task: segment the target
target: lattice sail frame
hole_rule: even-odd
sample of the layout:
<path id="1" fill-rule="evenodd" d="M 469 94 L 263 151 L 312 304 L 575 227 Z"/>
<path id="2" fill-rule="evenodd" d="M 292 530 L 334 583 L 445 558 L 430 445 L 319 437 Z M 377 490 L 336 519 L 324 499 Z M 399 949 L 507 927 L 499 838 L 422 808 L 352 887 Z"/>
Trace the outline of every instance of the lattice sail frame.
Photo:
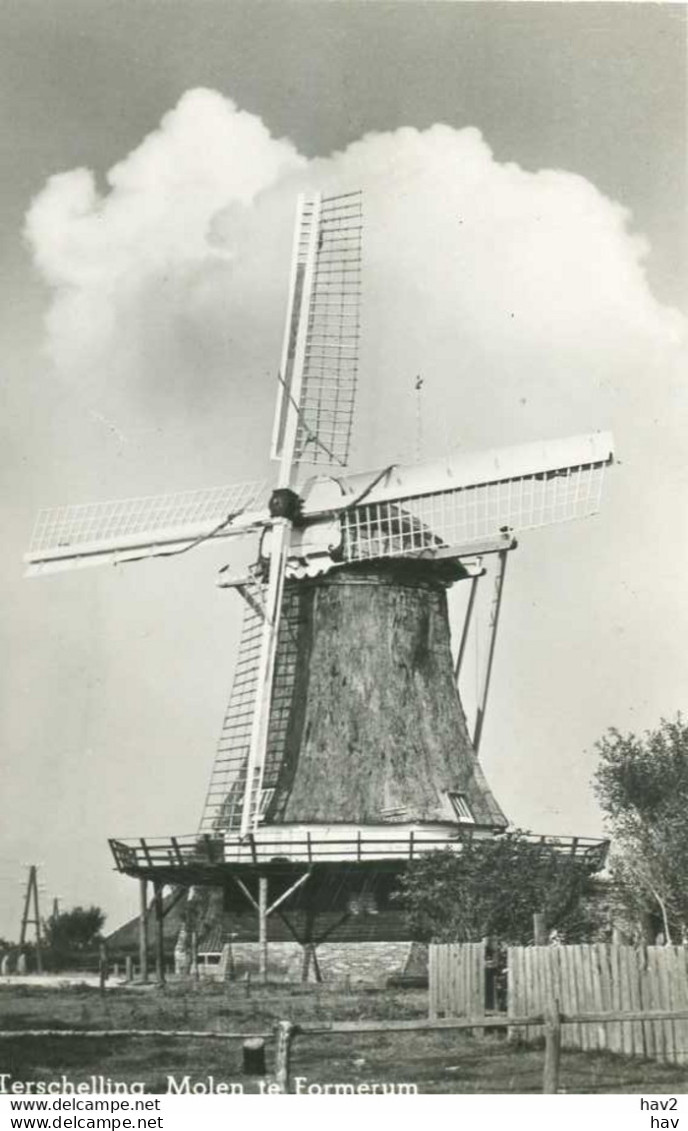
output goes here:
<path id="1" fill-rule="evenodd" d="M 263 482 L 247 482 L 232 485 L 89 504 L 73 505 L 43 510 L 38 513 L 28 552 L 25 556 L 28 576 L 87 566 L 130 561 L 153 556 L 161 552 L 189 548 L 197 541 L 232 536 L 261 525 L 267 515 L 267 485 Z"/>
<path id="2" fill-rule="evenodd" d="M 342 516 L 342 554 L 345 561 L 359 561 L 419 554 L 432 550 L 459 548 L 468 555 L 473 547 L 496 537 L 505 526 L 517 532 L 594 515 L 599 510 L 605 472 L 609 459 L 596 462 L 426 494 L 422 496 L 368 503 L 345 511 Z"/>
<path id="3" fill-rule="evenodd" d="M 246 785 L 249 754 L 258 693 L 258 667 L 263 629 L 263 616 L 260 611 L 265 589 L 256 583 L 246 601 L 239 649 L 229 701 L 222 727 L 200 825 L 199 832 L 214 835 L 240 832 Z M 287 732 L 295 685 L 299 611 L 299 593 L 290 587 L 285 592 L 282 609 L 272 692 L 266 758 L 259 781 L 253 783 L 254 796 L 250 804 L 258 822 L 264 819 L 274 795 L 285 749 Z"/>
<path id="4" fill-rule="evenodd" d="M 274 459 L 280 459 L 288 437 L 290 407 L 296 410 L 293 464 L 348 465 L 358 373 L 362 255 L 362 193 L 355 192 L 332 197 L 311 196 L 300 198 L 293 257 L 288 308 L 271 453 Z M 303 349 L 297 348 L 300 326 L 305 325 Z"/>

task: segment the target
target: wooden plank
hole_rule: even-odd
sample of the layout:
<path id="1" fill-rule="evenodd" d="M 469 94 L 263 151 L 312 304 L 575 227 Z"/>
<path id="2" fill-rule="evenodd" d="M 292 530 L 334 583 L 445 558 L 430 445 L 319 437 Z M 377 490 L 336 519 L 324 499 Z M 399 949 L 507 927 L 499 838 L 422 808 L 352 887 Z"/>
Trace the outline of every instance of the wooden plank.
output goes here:
<path id="1" fill-rule="evenodd" d="M 662 999 L 658 965 L 658 952 L 662 948 L 648 947 L 648 966 L 650 995 L 649 1008 L 657 1012 L 661 1007 Z M 655 1040 L 655 1059 L 661 1063 L 666 1063 L 666 1043 L 664 1025 L 657 1020 L 654 1024 Z"/>
<path id="2" fill-rule="evenodd" d="M 440 949 L 441 963 L 440 990 L 440 1016 L 445 1017 L 450 1016 L 449 985 L 448 977 L 449 973 L 448 954 L 446 945 Z"/>
<path id="3" fill-rule="evenodd" d="M 593 1012 L 594 1004 L 591 997 L 588 964 L 588 956 L 587 949 L 579 943 L 576 947 L 576 958 L 579 992 L 580 1009 L 584 1012 Z M 584 1049 L 589 1050 L 595 1047 L 593 1027 L 584 1025 L 581 1035 Z"/>
<path id="4" fill-rule="evenodd" d="M 587 966 L 590 973 L 590 987 L 592 1008 L 597 1012 L 603 1012 L 602 997 L 602 992 L 600 984 L 600 969 L 597 965 L 597 949 L 591 945 L 587 950 Z M 607 1034 L 605 1034 L 605 1026 L 603 1024 L 593 1026 L 592 1033 L 595 1048 L 604 1048 L 607 1043 Z"/>
<path id="5" fill-rule="evenodd" d="M 486 964 L 486 947 L 484 941 L 476 944 L 474 960 L 474 994 L 475 1016 L 485 1016 Z"/>
<path id="6" fill-rule="evenodd" d="M 584 956 L 586 985 L 586 997 L 589 1005 L 585 1008 L 589 1008 L 593 1013 L 600 1010 L 598 995 L 598 988 L 596 976 L 596 959 L 594 948 L 589 945 L 581 948 Z M 592 1050 L 597 1050 L 601 1047 L 599 1037 L 599 1027 L 593 1024 L 589 1029 L 589 1045 Z"/>
<path id="7" fill-rule="evenodd" d="M 681 992 L 679 978 L 680 947 L 671 947 L 671 959 L 667 969 L 667 1001 L 670 1008 L 676 1004 Z M 672 1021 L 672 1063 L 681 1064 L 681 1035 L 678 1023 Z"/>
<path id="8" fill-rule="evenodd" d="M 596 944 L 595 951 L 597 974 L 599 989 L 599 1007 L 602 1012 L 611 1012 L 611 1001 L 610 976 L 609 970 L 608 948 L 603 944 Z M 600 1047 L 606 1049 L 611 1047 L 610 1025 L 605 1025 L 602 1030 L 602 1042 Z"/>
<path id="9" fill-rule="evenodd" d="M 539 948 L 539 960 L 541 964 L 541 988 L 543 1004 L 543 1010 L 546 1016 L 551 1015 L 554 1008 L 555 1001 L 557 1001 L 557 1011 L 560 1006 L 553 978 L 552 961 L 552 948 L 546 945 Z"/>
<path id="10" fill-rule="evenodd" d="M 459 1011 L 457 1007 L 457 977 L 458 975 L 457 964 L 455 960 L 455 949 L 453 943 L 445 952 L 446 1003 L 447 1009 L 446 1016 L 455 1017 L 459 1016 Z"/>
<path id="11" fill-rule="evenodd" d="M 636 1009 L 643 1010 L 643 1000 L 645 955 L 643 946 L 639 946 L 634 949 L 634 969 L 633 1002 Z M 646 1027 L 642 1021 L 637 1021 L 635 1025 L 636 1037 L 636 1046 L 640 1050 L 637 1054 L 647 1058 L 648 1052 L 648 1046 L 646 1038 Z"/>
<path id="12" fill-rule="evenodd" d="M 657 1008 L 661 1010 L 667 1008 L 665 999 L 664 984 L 664 974 L 666 963 L 666 954 L 667 952 L 665 947 L 656 947 L 656 966 Z M 671 1063 L 671 1034 L 666 1022 L 660 1022 L 662 1030 L 663 1050 L 664 1063 Z"/>
<path id="13" fill-rule="evenodd" d="M 527 985 L 526 952 L 525 948 L 518 948 L 518 959 L 519 989 L 517 1000 L 525 1011 L 527 1000 Z M 518 1030 L 519 1040 L 523 1043 L 527 1038 L 529 1033 L 524 1029 Z M 516 1010 L 516 1016 L 518 1016 L 520 1011 Z M 521 1016 L 526 1014 L 522 1011 Z"/>
<path id="14" fill-rule="evenodd" d="M 531 951 L 531 958 L 533 966 L 534 983 L 536 1007 L 535 1012 L 546 1014 L 547 1010 L 546 966 L 547 956 L 544 947 L 534 947 Z M 537 1030 L 539 1036 L 545 1037 L 545 1028 L 543 1024 L 542 1030 Z"/>
<path id="15" fill-rule="evenodd" d="M 582 993 L 581 1007 L 583 1012 L 595 1012 L 595 1004 L 592 989 L 592 983 L 589 947 L 579 944 L 577 948 L 577 959 L 579 968 Z M 583 1037 L 586 1049 L 591 1050 L 596 1049 L 596 1035 L 594 1026 L 586 1025 L 583 1029 Z"/>
<path id="16" fill-rule="evenodd" d="M 572 1012 L 572 1005 L 571 986 L 569 969 L 568 946 L 555 947 L 557 958 L 558 974 L 561 996 L 561 1010 L 563 1014 Z M 577 1032 L 576 1027 L 570 1024 L 562 1025 L 562 1048 L 571 1048 L 576 1047 L 576 1038 Z"/>
<path id="17" fill-rule="evenodd" d="M 529 949 L 529 959 L 531 967 L 531 973 L 533 989 L 533 994 L 534 1012 L 543 1013 L 546 1011 L 546 995 L 543 976 L 543 959 L 542 948 L 535 946 Z M 539 1029 L 533 1031 L 532 1036 L 544 1036 L 544 1026 L 541 1033 Z"/>
<path id="18" fill-rule="evenodd" d="M 572 945 L 571 950 L 571 957 L 572 967 L 575 989 L 576 1013 L 585 1012 L 586 998 L 583 971 L 580 949 L 579 945 Z M 586 1049 L 588 1044 L 587 1030 L 587 1026 L 580 1026 L 578 1035 L 579 1049 Z"/>
<path id="19" fill-rule="evenodd" d="M 670 1009 L 673 1004 L 671 992 L 672 973 L 674 964 L 674 947 L 664 946 L 658 956 L 659 989 L 660 995 L 660 1007 Z M 674 1025 L 672 1020 L 664 1021 L 665 1053 L 668 1063 L 676 1063 L 676 1047 Z"/>
<path id="20" fill-rule="evenodd" d="M 530 947 L 524 947 L 522 953 L 523 970 L 522 985 L 523 1002 L 526 1009 L 532 1008 L 534 997 L 531 984 L 532 974 L 532 962 L 531 964 L 532 951 Z M 523 1033 L 523 1040 L 528 1041 L 537 1037 L 536 1031 L 529 1031 Z"/>
<path id="21" fill-rule="evenodd" d="M 685 946 L 676 948 L 676 961 L 674 969 L 674 981 L 672 997 L 672 1005 L 682 1009 L 688 1008 L 688 981 L 686 963 L 687 952 Z M 676 1020 L 675 1025 L 676 1049 L 677 1063 L 682 1064 L 688 1063 L 688 1026 L 685 1021 Z"/>
<path id="22" fill-rule="evenodd" d="M 517 947 L 508 947 L 507 952 L 507 1016 L 511 1019 L 519 1014 L 518 1003 L 521 990 L 520 957 L 521 950 Z M 507 1034 L 509 1041 L 518 1042 L 521 1038 L 521 1031 L 511 1025 Z"/>
<path id="23" fill-rule="evenodd" d="M 448 950 L 446 944 L 440 950 L 441 960 L 440 999 L 440 1015 L 443 1017 L 451 1016 L 451 1004 L 449 998 L 449 974 L 450 968 L 448 958 Z"/>
<path id="24" fill-rule="evenodd" d="M 573 1013 L 579 1012 L 579 1001 L 577 971 L 576 954 L 575 945 L 567 946 L 567 959 L 569 975 L 571 998 L 571 1008 Z M 575 1042 L 573 1047 L 578 1049 L 582 1048 L 582 1031 L 580 1025 L 576 1025 L 572 1030 L 575 1035 Z"/>
<path id="25" fill-rule="evenodd" d="M 591 998 L 594 1010 L 598 1012 L 604 1012 L 601 982 L 601 974 L 597 949 L 596 945 L 592 944 L 588 948 L 588 960 L 590 975 Z M 606 1026 L 602 1023 L 593 1028 L 594 1047 L 599 1050 L 606 1048 Z"/>
<path id="26" fill-rule="evenodd" d="M 641 974 L 644 957 L 640 948 L 634 948 L 629 954 L 631 1008 L 642 1010 L 641 985 Z M 634 1043 L 634 1055 L 642 1057 L 646 1057 L 646 1047 L 644 1037 L 644 1027 L 642 1021 L 635 1021 L 633 1025 Z"/>
<path id="27" fill-rule="evenodd" d="M 678 972 L 679 986 L 679 991 L 677 1004 L 682 1009 L 688 1009 L 688 951 L 685 946 L 679 948 Z M 680 1027 L 681 1063 L 685 1064 L 688 1063 L 688 1022 L 682 1021 L 677 1023 Z"/>
<path id="28" fill-rule="evenodd" d="M 622 980 L 622 996 L 623 1008 L 628 1011 L 633 1010 L 632 982 L 635 953 L 634 949 L 625 945 L 621 950 Z M 636 1050 L 634 1025 L 630 1022 L 624 1026 L 625 1034 L 625 1047 L 626 1055 L 634 1056 Z"/>
<path id="29" fill-rule="evenodd" d="M 612 946 L 613 956 L 613 966 L 612 971 L 614 1003 L 614 1010 L 620 1012 L 623 1007 L 622 1002 L 622 994 L 621 989 L 623 976 L 621 972 L 621 946 Z M 625 1043 L 625 1027 L 619 1022 L 617 1033 L 617 1046 L 612 1050 L 622 1056 Z"/>
<path id="30" fill-rule="evenodd" d="M 615 960 L 614 964 L 613 975 L 615 991 L 615 1009 L 620 1015 L 623 1010 L 625 998 L 624 993 L 624 971 L 623 960 L 624 946 L 617 944 L 614 948 L 614 956 Z M 616 1050 L 619 1055 L 623 1055 L 626 1050 L 627 1043 L 626 1036 L 626 1028 L 624 1024 L 619 1024 L 618 1035 L 618 1047 Z"/>
<path id="31" fill-rule="evenodd" d="M 478 1012 L 475 1007 L 476 1003 L 476 948 L 477 944 L 471 944 L 469 950 L 465 953 L 466 965 L 466 1010 L 468 1015 L 477 1016 Z"/>
<path id="32" fill-rule="evenodd" d="M 541 948 L 533 947 L 528 950 L 532 984 L 531 999 L 533 1004 L 534 1012 L 545 1013 L 546 1003 L 543 981 L 543 965 Z M 532 1038 L 544 1036 L 544 1026 L 541 1031 L 539 1027 L 531 1032 Z"/>
<path id="33" fill-rule="evenodd" d="M 518 987 L 517 1002 L 525 1009 L 527 1001 L 527 980 L 526 957 L 526 952 L 525 948 L 517 948 L 518 964 L 517 968 L 518 976 Z M 525 1041 L 529 1035 L 524 1030 L 520 1030 L 518 1036 L 521 1042 Z M 516 1017 L 519 1015 L 520 1010 L 515 1010 Z M 525 1013 L 520 1014 L 525 1016 Z"/>
<path id="34" fill-rule="evenodd" d="M 642 945 L 637 947 L 636 954 L 638 981 L 638 998 L 641 1008 L 644 1008 L 649 996 L 647 964 L 648 963 L 646 946 Z M 642 1021 L 643 1045 L 646 1058 L 654 1059 L 654 1031 L 651 1024 Z"/>

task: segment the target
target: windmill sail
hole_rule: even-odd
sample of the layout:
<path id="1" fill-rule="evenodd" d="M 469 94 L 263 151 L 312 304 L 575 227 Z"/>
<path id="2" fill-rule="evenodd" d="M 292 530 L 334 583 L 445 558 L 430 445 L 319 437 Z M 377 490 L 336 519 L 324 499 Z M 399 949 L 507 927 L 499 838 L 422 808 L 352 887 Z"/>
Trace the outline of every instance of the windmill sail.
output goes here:
<path id="1" fill-rule="evenodd" d="M 599 510 L 605 470 L 613 459 L 613 445 L 609 434 L 596 434 L 543 444 L 533 444 L 474 455 L 453 457 L 442 463 L 390 469 L 368 493 L 359 491 L 366 478 L 358 476 L 347 481 L 347 491 L 355 496 L 353 502 L 341 512 L 343 559 L 353 561 L 437 553 L 442 550 L 466 554 L 509 528 L 516 532 L 591 515 Z M 359 492 L 363 494 L 360 506 L 354 501 Z"/>
<path id="2" fill-rule="evenodd" d="M 264 596 L 254 590 L 246 604 L 238 655 L 230 697 L 219 740 L 199 831 L 213 835 L 240 832 L 252 729 L 257 700 L 259 663 L 264 617 L 260 607 Z M 296 587 L 288 587 L 284 595 L 276 655 L 266 755 L 257 803 L 257 822 L 265 816 L 273 797 L 284 755 L 288 725 L 295 689 L 296 659 L 299 625 L 299 595 Z"/>
<path id="3" fill-rule="evenodd" d="M 290 409 L 295 410 L 293 462 L 347 466 L 357 383 L 360 324 L 362 197 L 360 192 L 325 198 L 317 195 L 301 199 L 295 239 L 289 300 L 272 445 L 272 458 L 281 458 L 288 439 Z M 300 349 L 299 330 L 306 330 Z"/>
<path id="4" fill-rule="evenodd" d="M 55 508 L 39 512 L 28 553 L 24 557 L 28 576 L 94 565 L 123 562 L 185 550 L 210 539 L 231 536 L 263 525 L 267 517 L 265 509 L 266 484 L 252 482 L 169 494 Z"/>
<path id="5" fill-rule="evenodd" d="M 252 595 L 245 605 L 241 636 L 231 692 L 219 740 L 199 832 L 212 834 L 239 827 L 246 781 L 246 773 L 253 721 L 256 706 L 258 683 L 258 664 L 262 637 L 263 617 L 260 607 L 263 595 L 258 593 L 259 601 Z"/>

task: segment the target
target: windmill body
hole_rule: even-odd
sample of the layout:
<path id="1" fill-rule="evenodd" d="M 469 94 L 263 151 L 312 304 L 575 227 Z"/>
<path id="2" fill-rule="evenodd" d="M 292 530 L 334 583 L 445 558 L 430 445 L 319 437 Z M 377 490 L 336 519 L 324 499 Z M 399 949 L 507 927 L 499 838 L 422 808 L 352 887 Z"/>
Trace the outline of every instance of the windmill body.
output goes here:
<path id="1" fill-rule="evenodd" d="M 408 467 L 393 465 L 354 475 L 346 471 L 359 366 L 362 197 L 356 193 L 331 198 L 305 197 L 299 200 L 271 455 L 279 466 L 274 490 L 255 484 L 43 512 L 27 560 L 29 574 L 177 554 L 238 537 L 257 538 L 256 562 L 244 577 L 222 569 L 218 583 L 241 594 L 244 620 L 234 681 L 198 835 L 112 844 L 117 868 L 156 885 L 158 907 L 161 884 L 220 886 L 230 906 L 257 911 L 260 939 L 266 943 L 268 919 L 275 910 L 308 950 L 314 947 L 316 914 L 330 922 L 351 920 L 365 904 L 376 914 L 390 893 L 394 878 L 419 853 L 446 846 L 460 851 L 465 836 L 498 836 L 507 823 L 478 762 L 507 556 L 523 532 L 596 513 L 605 472 L 614 457 L 611 436 L 598 434 L 481 453 L 453 455 L 442 461 Z M 476 722 L 469 728 L 457 686 L 477 587 L 492 562 L 494 590 L 489 642 Z M 460 645 L 452 649 L 446 592 L 455 584 L 471 585 Z M 598 842 L 560 842 L 563 851 L 590 851 Z"/>

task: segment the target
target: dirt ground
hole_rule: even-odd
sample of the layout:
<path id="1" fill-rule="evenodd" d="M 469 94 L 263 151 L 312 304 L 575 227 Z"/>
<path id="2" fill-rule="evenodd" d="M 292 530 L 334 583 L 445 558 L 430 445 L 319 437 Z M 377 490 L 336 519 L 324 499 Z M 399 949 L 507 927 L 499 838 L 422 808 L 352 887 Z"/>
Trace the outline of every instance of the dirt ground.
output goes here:
<path id="1" fill-rule="evenodd" d="M 246 1092 L 259 1092 L 259 1080 L 243 1075 L 241 1042 L 228 1039 L 93 1037 L 88 1030 L 139 1029 L 221 1031 L 246 1033 L 271 1032 L 277 1020 L 320 1021 L 426 1017 L 427 991 L 354 988 L 351 992 L 323 987 L 248 987 L 238 982 L 230 985 L 169 985 L 166 989 L 114 986 L 105 995 L 89 985 L 0 985 L 0 1030 L 80 1029 L 84 1036 L 0 1038 L 0 1072 L 9 1072 L 14 1080 L 54 1082 L 65 1077 L 75 1085 L 100 1076 L 115 1082 L 142 1085 L 149 1094 L 165 1094 L 173 1086 L 211 1088 L 209 1081 L 240 1084 Z M 507 1041 L 504 1031 L 477 1036 L 453 1032 L 408 1032 L 334 1035 L 298 1035 L 293 1044 L 292 1075 L 305 1079 L 301 1089 L 340 1084 L 415 1085 L 420 1093 L 535 1093 L 541 1090 L 543 1058 L 541 1047 L 521 1048 Z M 688 1091 L 688 1069 L 603 1054 L 563 1053 L 561 1089 L 571 1093 L 682 1093 Z M 267 1067 L 271 1069 L 275 1042 L 267 1042 Z"/>

